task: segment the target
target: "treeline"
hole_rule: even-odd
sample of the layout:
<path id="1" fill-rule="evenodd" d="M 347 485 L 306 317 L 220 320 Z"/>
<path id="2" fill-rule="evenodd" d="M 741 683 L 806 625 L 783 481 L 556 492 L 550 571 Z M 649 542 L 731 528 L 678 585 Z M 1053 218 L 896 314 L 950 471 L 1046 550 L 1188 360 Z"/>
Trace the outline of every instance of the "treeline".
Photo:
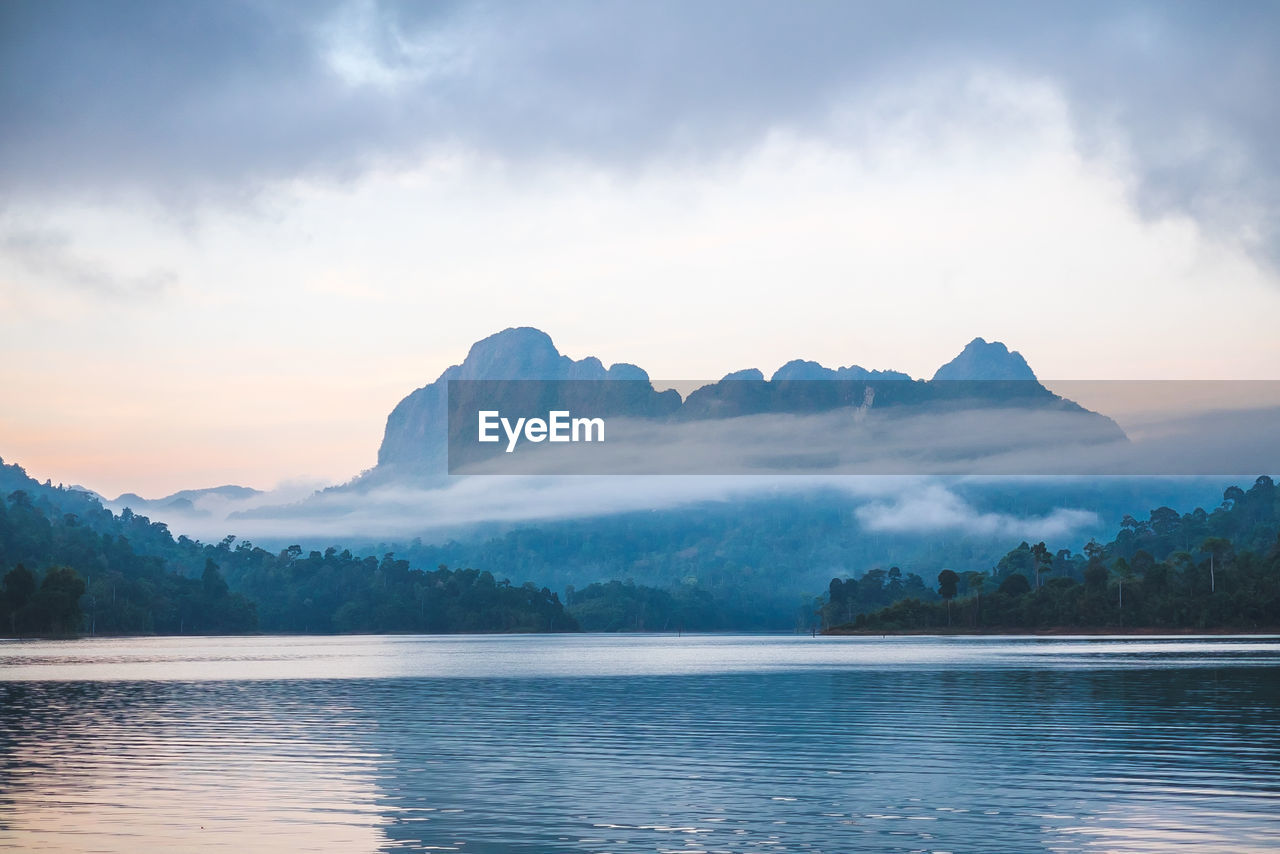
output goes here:
<path id="1" fill-rule="evenodd" d="M 1127 515 L 1111 543 L 1092 542 L 1079 553 L 1024 542 L 995 562 L 976 563 L 977 540 L 859 576 L 833 579 L 817 602 L 797 585 L 814 574 L 825 581 L 861 533 L 844 506 L 821 494 L 783 505 L 764 502 L 703 509 L 675 527 L 667 514 L 646 514 L 515 530 L 489 540 L 366 550 L 263 547 L 231 537 L 212 545 L 172 535 L 166 526 L 126 510 L 112 515 L 90 493 L 32 481 L 19 466 L 0 464 L 0 634 L 208 634 L 248 632 L 377 632 L 656 631 L 776 628 L 859 626 L 868 630 L 956 628 L 1025 629 L 1056 627 L 1251 628 L 1276 626 L 1276 538 L 1280 525 L 1280 500 L 1271 478 L 1261 477 L 1247 490 L 1231 486 L 1216 509 L 1182 514 L 1162 506 L 1141 521 Z M 512 584 L 476 569 L 450 570 L 445 565 L 502 566 L 512 574 L 565 584 L 565 602 L 545 587 Z M 623 582 L 596 582 L 604 572 L 647 579 L 652 586 Z M 936 571 L 944 556 L 956 570 Z"/>
<path id="2" fill-rule="evenodd" d="M 932 587 L 940 569 L 984 571 L 1011 545 L 1004 535 L 985 530 L 880 531 L 861 522 L 856 511 L 865 499 L 840 490 L 815 488 L 811 491 L 756 496 L 673 509 L 661 509 L 472 530 L 458 541 L 370 543 L 377 555 L 390 550 L 417 566 L 458 565 L 497 567 L 522 578 L 535 578 L 559 591 L 617 577 L 673 592 L 692 582 L 736 616 L 734 628 L 788 630 L 813 624 L 815 595 L 825 592 L 832 575 L 859 575 L 867 568 L 896 566 L 922 577 L 922 586 Z M 1018 482 L 1014 489 L 977 481 L 948 482 L 948 489 L 979 513 L 1043 517 L 1062 507 L 1086 507 L 1112 522 L 1084 528 L 1082 538 L 1112 536 L 1111 526 L 1127 512 L 1163 504 L 1190 508 L 1217 498 L 1225 484 L 1207 479 L 1074 478 Z M 857 595 L 853 611 L 874 610 L 893 600 Z"/>
<path id="3" fill-rule="evenodd" d="M 878 609 L 900 596 L 928 599 L 929 593 L 905 586 L 911 573 L 919 574 L 931 587 L 939 569 L 984 570 L 1009 544 L 998 535 L 982 530 L 927 533 L 872 530 L 860 523 L 855 511 L 861 500 L 835 489 L 699 504 L 694 511 L 681 508 L 473 529 L 460 541 L 437 543 L 349 538 L 340 544 L 362 558 L 390 553 L 416 567 L 479 567 L 497 570 L 514 580 L 534 579 L 554 590 L 581 589 L 610 578 L 627 579 L 676 595 L 691 586 L 712 596 L 730 628 L 745 630 L 807 630 L 814 620 L 814 597 L 825 590 L 832 575 L 878 566 L 903 566 L 902 591 L 886 577 L 883 587 L 894 592 L 881 600 L 872 589 L 850 598 L 853 613 Z M 1222 484 L 1191 479 L 1069 479 L 1065 481 L 1020 482 L 1015 490 L 962 480 L 948 487 L 980 513 L 1044 515 L 1064 505 L 1088 507 L 1116 521 L 1135 508 L 1165 503 L 1189 508 L 1220 495 Z M 91 531 L 126 538 L 136 554 L 159 558 L 171 573 L 198 579 L 210 558 L 220 567 L 232 591 L 244 592 L 239 568 L 207 545 L 171 533 L 165 525 L 126 509 L 114 516 L 87 492 L 34 482 L 17 466 L 0 464 L 0 496 L 22 488 L 54 518 L 69 512 Z M 261 591 L 252 594 L 260 609 L 259 629 L 273 632 L 280 623 L 266 616 L 269 604 L 258 598 Z M 258 543 L 274 558 L 291 539 Z M 303 542 L 304 555 L 332 544 L 324 541 Z M 1099 526 L 1084 533 L 1104 536 Z"/>
<path id="4" fill-rule="evenodd" d="M 922 577 L 915 573 L 903 574 L 899 567 L 894 566 L 887 570 L 878 568 L 868 571 L 860 578 L 835 578 L 830 581 L 827 597 L 820 604 L 819 611 L 824 627 L 841 623 L 852 622 L 856 616 L 877 610 L 902 600 L 928 601 L 937 598 L 933 591 L 927 587 Z"/>
<path id="5" fill-rule="evenodd" d="M 84 525 L 75 514 L 50 515 L 50 507 L 38 505 L 27 491 L 17 490 L 0 499 L 0 568 L 9 568 L 0 581 L 0 632 L 12 635 L 89 633 L 94 634 L 199 634 L 248 632 L 257 628 L 254 605 L 242 595 L 230 593 L 216 566 L 207 565 L 200 578 L 189 578 L 167 570 L 162 559 L 137 554 L 126 537 L 99 533 Z"/>
<path id="6" fill-rule="evenodd" d="M 389 553 L 380 558 L 355 556 L 348 550 L 303 551 L 297 544 L 275 553 L 229 536 L 216 546 L 205 546 L 206 553 L 223 568 L 233 585 L 257 603 L 261 629 L 270 632 L 330 633 L 339 632 L 419 632 L 423 633 L 576 631 L 578 626 L 554 591 L 528 583 L 517 586 L 486 571 L 471 569 L 451 570 L 442 565 L 432 572 L 411 568 L 410 563 Z"/>
<path id="7" fill-rule="evenodd" d="M 25 486 L 0 495 L 0 635 L 139 634 L 226 634 L 252 632 L 521 632 L 577 630 L 577 623 L 552 591 L 529 583 L 519 586 L 474 569 L 422 571 L 389 553 L 378 559 L 332 548 L 305 554 L 298 545 L 275 552 L 229 537 L 214 545 L 171 535 L 165 526 L 126 510 L 116 517 L 87 493 L 33 482 L 20 467 L 0 463 L 0 485 Z"/>
<path id="8" fill-rule="evenodd" d="M 566 606 L 583 630 L 595 632 L 633 632 L 718 631 L 741 627 L 743 615 L 694 584 L 684 584 L 670 590 L 635 584 L 632 580 L 594 583 L 580 590 L 570 585 L 566 590 Z"/>
<path id="9" fill-rule="evenodd" d="M 943 629 L 1020 630 L 1067 628 L 1217 629 L 1258 630 L 1280 628 L 1280 490 L 1269 476 L 1261 476 L 1248 491 L 1234 485 L 1225 491 L 1222 504 L 1209 513 L 1201 509 L 1183 515 L 1165 506 L 1157 509 L 1143 522 L 1126 515 L 1116 539 L 1104 545 L 1092 540 L 1079 555 L 1064 549 L 1053 553 L 1044 543 L 1021 543 L 986 573 L 941 571 L 934 596 L 906 598 L 889 606 L 849 616 L 840 612 L 839 597 L 848 582 L 835 579 L 818 612 L 825 629 L 862 631 L 933 630 Z"/>
<path id="10" fill-rule="evenodd" d="M 0 580 L 0 633 L 14 635 L 29 634 L 49 634 L 64 635 L 78 633 L 82 619 L 79 602 L 85 591 L 85 582 L 75 571 L 65 567 L 55 567 L 46 572 L 42 580 L 20 563 Z"/>

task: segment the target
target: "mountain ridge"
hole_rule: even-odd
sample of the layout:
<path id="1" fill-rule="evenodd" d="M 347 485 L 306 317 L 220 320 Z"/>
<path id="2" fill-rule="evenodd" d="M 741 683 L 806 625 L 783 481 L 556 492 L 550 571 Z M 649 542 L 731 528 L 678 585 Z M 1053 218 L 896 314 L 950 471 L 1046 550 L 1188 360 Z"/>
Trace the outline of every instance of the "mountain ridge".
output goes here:
<path id="1" fill-rule="evenodd" d="M 758 367 L 734 371 L 689 393 L 681 402 L 653 389 L 648 372 L 631 363 L 616 363 L 607 367 L 594 355 L 575 360 L 561 353 L 548 333 L 531 326 L 506 328 L 473 343 L 462 363 L 450 366 L 431 382 L 405 396 L 389 414 L 374 469 L 358 480 L 381 480 L 401 474 L 442 476 L 446 469 L 449 413 L 448 384 L 451 380 L 534 380 L 563 381 L 630 380 L 646 385 L 649 391 L 594 401 L 597 413 L 639 417 L 673 416 L 689 420 L 767 413 L 823 411 L 842 406 L 859 406 L 868 396 L 856 383 L 876 383 L 875 406 L 940 403 L 962 398 L 982 398 L 992 405 L 1013 401 L 1018 405 L 1048 405 L 1105 419 L 1119 438 L 1124 434 L 1115 423 L 1045 390 L 1022 355 L 1000 342 L 974 337 L 957 356 L 939 368 L 931 380 L 915 380 L 905 372 L 889 369 L 870 370 L 855 364 L 831 369 L 813 360 L 791 359 L 776 370 L 767 382 Z M 940 381 L 964 381 L 974 384 L 966 389 L 961 382 L 946 387 L 929 385 Z M 837 381 L 826 385 L 809 386 L 808 381 Z M 582 389 L 576 389 L 574 399 L 581 403 Z"/>
<path id="2" fill-rule="evenodd" d="M 980 337 L 974 337 L 955 358 L 939 367 L 931 381 L 1008 381 L 1023 380 L 1036 381 L 1037 377 L 1019 351 L 1010 351 L 1004 343 L 996 341 L 988 342 Z"/>

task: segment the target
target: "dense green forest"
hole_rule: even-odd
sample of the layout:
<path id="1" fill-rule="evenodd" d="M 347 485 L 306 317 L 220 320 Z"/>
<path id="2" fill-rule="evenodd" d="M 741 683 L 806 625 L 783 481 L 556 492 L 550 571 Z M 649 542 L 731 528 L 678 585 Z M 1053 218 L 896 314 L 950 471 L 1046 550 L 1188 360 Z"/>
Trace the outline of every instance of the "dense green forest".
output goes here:
<path id="1" fill-rule="evenodd" d="M 31 481 L 19 467 L 0 463 L 0 485 L 22 485 L 0 498 L 0 635 L 103 634 L 221 634 L 250 632 L 475 632 L 572 631 L 578 627 L 555 593 L 528 583 L 519 587 L 475 569 L 419 571 L 391 554 L 361 557 L 333 548 L 306 554 L 296 545 L 274 552 L 228 537 L 216 544 L 203 544 L 185 537 L 173 538 L 166 527 L 126 510 L 116 517 L 86 493 Z"/>
<path id="2" fill-rule="evenodd" d="M 257 628 L 254 606 L 245 596 L 230 592 L 216 565 L 208 563 L 198 579 L 167 571 L 163 559 L 136 553 L 126 536 L 94 531 L 72 513 L 55 514 L 25 491 L 16 490 L 0 500 L 0 567 L 9 568 L 0 581 L 0 633 L 14 634 L 130 633 L 193 634 L 245 632 Z"/>
<path id="3" fill-rule="evenodd" d="M 570 585 L 566 590 L 566 604 L 570 613 L 584 631 L 610 632 L 629 631 L 721 631 L 740 628 L 749 617 L 718 600 L 707 591 L 693 584 L 687 584 L 668 590 L 637 584 L 630 580 L 622 581 L 614 580 L 606 583 L 594 583 L 579 591 Z"/>
<path id="4" fill-rule="evenodd" d="M 857 515 L 868 499 L 834 488 L 816 489 L 753 495 L 683 508 L 633 512 L 591 518 L 533 522 L 454 534 L 455 539 L 370 543 L 375 554 L 392 551 L 417 566 L 466 565 L 494 568 L 562 590 L 617 578 L 674 592 L 692 584 L 708 593 L 734 617 L 736 629 L 792 630 L 812 623 L 815 597 L 825 590 L 831 578 L 900 566 L 903 586 L 913 572 L 930 584 L 943 567 L 961 571 L 989 571 L 994 557 L 1013 545 L 1006 534 L 979 526 L 920 531 L 875 530 Z M 1072 547 L 1091 538 L 1110 538 L 1122 516 L 1162 505 L 1190 508 L 1218 500 L 1227 481 L 1203 478 L 1063 478 L 1018 481 L 1015 486 L 966 480 L 947 481 L 947 490 L 972 507 L 975 515 L 1046 516 L 1064 507 L 1096 512 L 1098 521 L 1079 528 Z M 890 602 L 903 591 L 886 576 L 883 584 L 890 598 L 869 597 L 862 610 L 872 610 Z"/>
<path id="5" fill-rule="evenodd" d="M 1053 552 L 1043 543 L 1020 545 L 1003 556 L 989 572 L 939 572 L 937 593 L 910 597 L 876 609 L 866 608 L 862 590 L 864 579 L 833 579 L 818 611 L 823 627 L 835 631 L 890 631 L 1071 629 L 1197 629 L 1274 630 L 1280 628 L 1280 490 L 1270 477 L 1262 476 L 1247 491 L 1234 485 L 1225 491 L 1222 504 L 1211 512 L 1199 509 L 1183 515 L 1166 506 L 1152 511 L 1147 521 L 1126 516 L 1115 539 L 1104 545 L 1092 540 L 1079 555 L 1065 549 Z"/>
<path id="6" fill-rule="evenodd" d="M 454 571 L 442 566 L 432 572 L 411 568 L 409 562 L 389 553 L 380 558 L 370 556 L 360 557 L 333 547 L 304 554 L 297 544 L 276 553 L 228 537 L 218 544 L 204 548 L 225 570 L 237 588 L 258 603 L 260 623 L 263 631 L 318 633 L 343 632 L 422 632 L 426 633 L 576 631 L 576 621 L 566 612 L 557 594 L 528 582 L 519 586 L 495 578 L 490 572 L 465 569 Z"/>
<path id="7" fill-rule="evenodd" d="M 215 544 L 199 543 L 129 510 L 112 515 L 91 493 L 32 481 L 19 466 L 0 463 L 0 634 L 309 632 L 694 631 L 851 625 L 867 630 L 960 628 L 1118 627 L 1252 627 L 1277 625 L 1275 553 L 1280 517 L 1273 481 L 1262 476 L 1248 491 L 1232 486 L 1217 509 L 1180 514 L 1164 505 L 1143 521 L 1124 515 L 1119 533 L 1105 546 L 1092 541 L 1080 554 L 1024 543 L 980 570 L 977 539 L 956 550 L 937 591 L 930 584 L 945 556 L 936 542 L 910 550 L 919 560 L 840 575 L 817 600 L 797 585 L 814 574 L 857 565 L 845 561 L 860 534 L 848 508 L 825 496 L 707 507 L 674 524 L 670 514 L 652 513 L 521 529 L 466 543 L 348 548 L 265 547 L 230 536 Z M 1052 490 L 1098 489 L 1100 507 L 1123 493 L 1112 486 L 1053 481 L 1018 490 L 1027 510 L 1054 506 Z M 510 583 L 482 570 L 448 570 L 444 564 L 501 567 L 505 572 L 564 584 L 564 601 L 546 585 Z M 893 555 L 897 538 L 857 543 L 861 552 L 880 544 Z"/>

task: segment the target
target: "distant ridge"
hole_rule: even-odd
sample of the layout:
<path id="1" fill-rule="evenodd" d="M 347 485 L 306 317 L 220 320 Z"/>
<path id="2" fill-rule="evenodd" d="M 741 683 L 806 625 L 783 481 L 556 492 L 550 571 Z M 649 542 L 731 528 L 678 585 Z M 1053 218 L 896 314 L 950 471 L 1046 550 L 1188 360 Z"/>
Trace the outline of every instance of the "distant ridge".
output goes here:
<path id="1" fill-rule="evenodd" d="M 154 513 L 158 511 L 175 511 L 191 515 L 203 515 L 196 505 L 203 498 L 214 496 L 232 501 L 240 501 L 263 494 L 261 490 L 235 485 L 224 485 L 210 488 L 182 490 L 160 498 L 148 499 L 134 493 L 123 493 L 112 501 L 99 496 L 103 505 L 110 509 L 118 511 L 127 508 L 137 513 Z"/>
<path id="2" fill-rule="evenodd" d="M 770 381 L 811 380 L 895 380 L 910 381 L 911 377 L 907 374 L 892 370 L 868 370 L 857 365 L 853 365 L 833 369 L 827 368 L 816 362 L 796 359 L 784 364 L 773 375 Z"/>
<path id="3" fill-rule="evenodd" d="M 933 381 L 989 381 L 1026 380 L 1034 381 L 1038 378 L 1018 351 L 1011 351 L 1001 342 L 989 342 L 978 336 L 968 343 L 959 355 L 939 368 L 932 377 Z"/>
<path id="4" fill-rule="evenodd" d="M 377 459 L 379 467 L 397 467 L 417 473 L 442 473 L 446 450 L 447 384 L 450 380 L 620 380 L 649 382 L 649 375 L 633 364 L 617 363 L 606 369 L 598 358 L 591 356 L 576 361 L 558 351 L 549 335 L 534 327 L 514 327 L 500 331 L 473 344 L 463 362 L 448 368 L 434 381 L 406 396 L 389 415 Z M 678 407 L 679 394 L 671 391 L 667 396 L 669 406 Z"/>
<path id="5" fill-rule="evenodd" d="M 781 366 L 766 383 L 763 373 L 754 367 L 737 371 L 693 391 L 682 401 L 674 391 L 658 392 L 649 385 L 620 398 L 602 389 L 599 400 L 587 394 L 586 403 L 606 413 L 638 417 L 675 417 L 685 421 L 773 412 L 815 412 L 865 401 L 859 388 L 812 385 L 805 381 L 888 382 L 874 397 L 876 406 L 899 404 L 935 405 L 958 394 L 977 395 L 993 406 L 1009 404 L 1064 408 L 1101 419 L 1103 431 L 1124 437 L 1115 423 L 1056 396 L 1039 384 L 1034 373 L 1020 353 L 979 337 L 972 340 L 955 358 L 940 367 L 929 383 L 895 370 L 869 370 L 856 364 L 832 369 L 814 361 L 795 359 Z M 561 354 L 549 335 L 534 327 L 512 327 L 473 343 L 462 363 L 448 368 L 434 381 L 404 397 L 389 415 L 375 468 L 355 482 L 370 485 L 400 477 L 443 476 L 447 467 L 448 412 L 447 385 L 450 380 L 630 380 L 647 384 L 650 376 L 640 367 L 623 362 L 606 367 L 594 355 L 577 360 Z M 1025 387 L 981 387 L 965 390 L 933 388 L 931 381 L 1030 381 Z"/>

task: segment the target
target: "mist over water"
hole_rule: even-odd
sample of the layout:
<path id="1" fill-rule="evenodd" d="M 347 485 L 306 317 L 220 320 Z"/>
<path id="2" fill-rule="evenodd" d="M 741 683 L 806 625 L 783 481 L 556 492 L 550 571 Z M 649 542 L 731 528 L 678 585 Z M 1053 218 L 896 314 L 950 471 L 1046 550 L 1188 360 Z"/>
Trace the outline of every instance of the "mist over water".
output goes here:
<path id="1" fill-rule="evenodd" d="M 0 847 L 42 851 L 218 850 L 543 852 L 666 851 L 1132 851 L 1267 851 L 1280 844 L 1280 644 L 1273 639 L 1106 639 L 523 636 L 519 637 L 163 638 L 67 643 L 6 643 L 0 648 Z"/>

